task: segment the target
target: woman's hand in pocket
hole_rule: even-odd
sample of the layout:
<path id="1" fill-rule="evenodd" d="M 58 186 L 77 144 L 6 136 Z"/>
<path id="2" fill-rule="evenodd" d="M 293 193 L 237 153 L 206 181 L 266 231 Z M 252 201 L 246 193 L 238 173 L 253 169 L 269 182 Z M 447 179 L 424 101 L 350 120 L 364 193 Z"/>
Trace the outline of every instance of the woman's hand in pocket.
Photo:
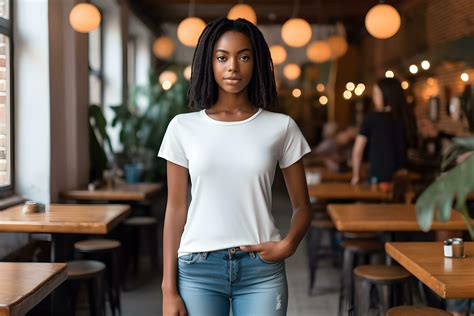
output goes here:
<path id="1" fill-rule="evenodd" d="M 182 299 L 178 293 L 163 293 L 163 316 L 186 316 L 188 315 L 186 310 L 185 305 Z"/>
<path id="2" fill-rule="evenodd" d="M 264 260 L 272 262 L 279 262 L 291 256 L 295 252 L 284 240 L 277 242 L 265 242 L 260 244 L 248 246 L 241 246 L 240 249 L 247 252 L 258 252 L 261 258 Z"/>

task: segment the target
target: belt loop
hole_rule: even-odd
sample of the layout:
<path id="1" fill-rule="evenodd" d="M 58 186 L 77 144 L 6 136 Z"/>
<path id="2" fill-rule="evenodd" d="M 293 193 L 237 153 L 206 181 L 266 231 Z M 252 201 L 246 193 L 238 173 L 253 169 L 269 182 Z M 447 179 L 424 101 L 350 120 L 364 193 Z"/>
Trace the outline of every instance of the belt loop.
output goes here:
<path id="1" fill-rule="evenodd" d="M 255 259 L 256 255 L 255 252 L 249 252 L 250 257 L 253 259 Z"/>
<path id="2" fill-rule="evenodd" d="M 202 251 L 201 256 L 204 260 L 207 258 L 208 254 L 208 252 L 203 252 Z"/>

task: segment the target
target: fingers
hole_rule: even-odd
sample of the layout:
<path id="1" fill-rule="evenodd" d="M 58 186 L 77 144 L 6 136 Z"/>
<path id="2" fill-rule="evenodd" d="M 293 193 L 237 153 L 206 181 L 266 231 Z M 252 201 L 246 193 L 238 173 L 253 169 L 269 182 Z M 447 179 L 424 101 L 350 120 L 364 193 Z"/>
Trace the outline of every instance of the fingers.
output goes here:
<path id="1" fill-rule="evenodd" d="M 246 246 L 240 246 L 240 249 L 243 251 L 250 252 L 261 251 L 263 250 L 263 246 L 260 244 L 256 245 Z"/>

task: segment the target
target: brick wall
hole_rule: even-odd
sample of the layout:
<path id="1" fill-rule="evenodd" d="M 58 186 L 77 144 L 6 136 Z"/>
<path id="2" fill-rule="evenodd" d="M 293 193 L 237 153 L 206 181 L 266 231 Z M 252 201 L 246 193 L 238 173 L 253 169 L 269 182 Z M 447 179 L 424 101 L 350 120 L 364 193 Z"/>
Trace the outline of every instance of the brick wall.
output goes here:
<path id="1" fill-rule="evenodd" d="M 364 80 L 369 84 L 379 77 L 383 76 L 387 68 L 395 71 L 396 76 L 402 78 L 407 77 L 413 82 L 408 94 L 412 94 L 417 104 L 416 113 L 419 118 L 427 115 L 429 96 L 439 96 L 441 106 L 438 125 L 440 129 L 453 133 L 460 134 L 466 127 L 466 121 L 454 121 L 448 115 L 446 110 L 451 96 L 459 96 L 464 89 L 465 83 L 461 81 L 460 76 L 461 72 L 467 72 L 470 78 L 469 82 L 474 84 L 474 65 L 470 65 L 461 60 L 437 60 L 429 72 L 415 76 L 410 76 L 407 72 L 408 67 L 418 56 L 435 55 L 438 49 L 457 40 L 474 36 L 474 0 L 413 0 L 404 2 L 403 6 L 399 9 L 402 19 L 401 29 L 393 38 L 386 40 L 377 40 L 368 35 L 362 42 L 364 73 Z"/>

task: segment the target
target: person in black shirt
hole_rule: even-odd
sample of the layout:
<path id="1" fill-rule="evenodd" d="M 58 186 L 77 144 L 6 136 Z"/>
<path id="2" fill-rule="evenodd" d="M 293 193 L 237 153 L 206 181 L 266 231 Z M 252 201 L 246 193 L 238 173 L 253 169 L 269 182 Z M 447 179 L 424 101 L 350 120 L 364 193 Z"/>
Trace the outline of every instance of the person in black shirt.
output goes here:
<path id="1" fill-rule="evenodd" d="M 392 78 L 384 78 L 379 80 L 374 86 L 372 95 L 375 111 L 367 113 L 361 125 L 360 130 L 355 142 L 352 153 L 353 175 L 351 183 L 355 185 L 359 182 L 360 167 L 365 147 L 368 145 L 369 179 L 370 182 L 390 182 L 396 171 L 405 165 L 406 157 L 405 127 L 409 116 L 404 94 L 399 80 Z"/>

